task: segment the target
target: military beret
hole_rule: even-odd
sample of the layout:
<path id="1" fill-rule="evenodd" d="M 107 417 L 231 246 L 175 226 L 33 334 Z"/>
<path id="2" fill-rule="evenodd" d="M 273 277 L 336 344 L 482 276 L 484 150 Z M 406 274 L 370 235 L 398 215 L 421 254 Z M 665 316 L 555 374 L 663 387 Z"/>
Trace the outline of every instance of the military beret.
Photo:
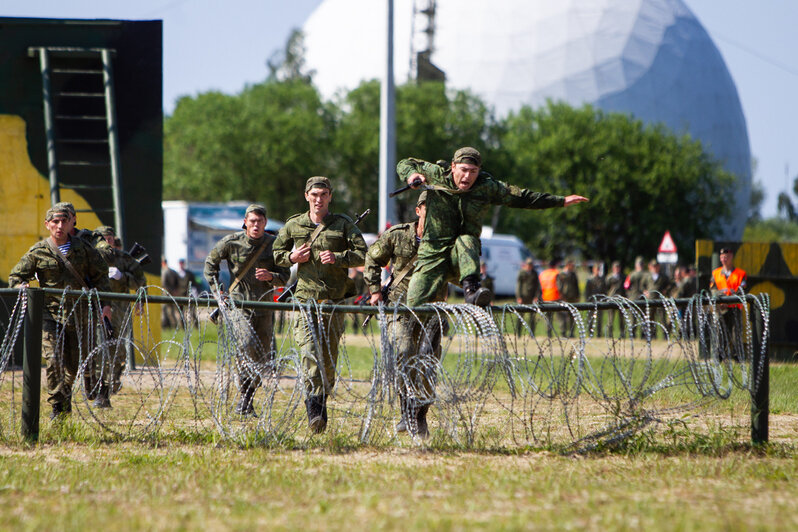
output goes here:
<path id="1" fill-rule="evenodd" d="M 327 177 L 319 176 L 315 176 L 308 179 L 306 183 L 305 190 L 306 193 L 315 187 L 318 188 L 328 188 L 332 193 L 332 187 L 330 181 Z"/>
<path id="2" fill-rule="evenodd" d="M 472 164 L 481 167 L 482 162 L 480 152 L 472 147 L 462 147 L 455 152 L 452 163 L 463 163 Z"/>
<path id="3" fill-rule="evenodd" d="M 252 204 L 247 207 L 245 212 L 245 216 L 252 212 L 253 212 L 267 218 L 267 212 L 265 206 L 261 204 Z"/>
<path id="4" fill-rule="evenodd" d="M 724 247 L 720 249 L 719 254 L 734 254 L 734 252 L 731 248 L 725 247 Z"/>
<path id="5" fill-rule="evenodd" d="M 427 198 L 427 191 L 425 190 L 426 191 L 422 191 L 417 200 L 416 207 L 421 207 L 421 206 L 426 204 Z"/>
<path id="6" fill-rule="evenodd" d="M 116 236 L 116 234 L 114 228 L 110 226 L 105 225 L 99 227 L 95 229 L 95 232 L 97 232 L 104 236 Z"/>
<path id="7" fill-rule="evenodd" d="M 67 216 L 75 216 L 75 212 L 74 208 L 71 203 L 65 202 L 59 202 L 54 205 L 47 210 L 45 217 L 45 221 L 50 221 L 59 214 L 63 214 Z"/>

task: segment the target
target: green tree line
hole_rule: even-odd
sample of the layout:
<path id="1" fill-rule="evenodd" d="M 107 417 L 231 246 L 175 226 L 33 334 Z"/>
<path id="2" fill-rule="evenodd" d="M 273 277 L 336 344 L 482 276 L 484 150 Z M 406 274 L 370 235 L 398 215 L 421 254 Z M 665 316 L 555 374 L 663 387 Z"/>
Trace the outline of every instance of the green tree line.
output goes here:
<path id="1" fill-rule="evenodd" d="M 558 194 L 577 193 L 591 198 L 591 203 L 573 208 L 536 211 L 499 208 L 486 224 L 520 237 L 537 256 L 546 259 L 577 252 L 586 257 L 631 262 L 636 255 L 653 256 L 664 231 L 669 230 L 686 259 L 694 252 L 694 239 L 715 237 L 730 213 L 735 179 L 704 151 L 698 140 L 675 135 L 662 126 L 651 126 L 622 114 L 605 113 L 588 106 L 576 108 L 552 101 L 537 109 L 526 107 L 497 120 L 488 105 L 470 92 L 449 90 L 441 83 L 402 84 L 396 91 L 397 156 L 448 160 L 458 146 L 473 145 L 483 153 L 484 169 L 507 183 Z M 302 192 L 307 177 L 326 174 L 335 184 L 333 210 L 351 214 L 378 205 L 379 127 L 379 82 L 369 81 L 329 102 L 322 99 L 311 78 L 296 68 L 288 75 L 280 75 L 279 67 L 273 67 L 269 78 L 234 95 L 210 92 L 180 99 L 172 115 L 165 119 L 165 165 L 164 198 L 192 201 L 249 200 L 266 204 L 270 218 L 282 220 L 307 208 Z M 399 197 L 398 221 L 411 220 L 415 193 Z M 364 221 L 364 231 L 377 232 L 376 215 Z"/>

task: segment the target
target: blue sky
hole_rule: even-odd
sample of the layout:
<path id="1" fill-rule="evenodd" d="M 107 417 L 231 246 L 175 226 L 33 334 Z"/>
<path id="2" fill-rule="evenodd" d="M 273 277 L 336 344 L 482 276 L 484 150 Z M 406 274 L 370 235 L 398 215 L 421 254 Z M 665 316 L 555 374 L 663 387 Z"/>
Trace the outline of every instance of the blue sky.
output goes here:
<path id="1" fill-rule="evenodd" d="M 2 0 L 0 16 L 74 18 L 158 19 L 164 20 L 164 108 L 170 113 L 178 97 L 213 90 L 236 94 L 245 84 L 262 81 L 267 74 L 266 61 L 274 51 L 282 47 L 291 29 L 300 26 L 321 0 L 135 0 Z M 792 178 L 798 175 L 798 88 L 798 40 L 795 29 L 798 18 L 798 2 L 791 0 L 684 0 L 715 41 L 736 83 L 746 118 L 752 155 L 758 161 L 754 177 L 765 185 L 767 196 L 763 210 L 766 216 L 775 214 L 777 193 L 791 187 Z"/>

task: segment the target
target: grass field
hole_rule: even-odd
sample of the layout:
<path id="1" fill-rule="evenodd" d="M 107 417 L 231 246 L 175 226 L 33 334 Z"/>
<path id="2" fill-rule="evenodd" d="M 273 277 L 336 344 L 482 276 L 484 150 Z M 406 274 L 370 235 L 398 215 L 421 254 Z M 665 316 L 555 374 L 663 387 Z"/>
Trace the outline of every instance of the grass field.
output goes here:
<path id="1" fill-rule="evenodd" d="M 328 433 L 311 437 L 304 426 L 300 407 L 279 446 L 255 438 L 225 439 L 208 419 L 208 413 L 178 392 L 171 400 L 169 418 L 157 433 L 130 439 L 103 432 L 80 405 L 69 421 L 54 425 L 43 417 L 40 443 L 29 447 L 12 434 L 11 412 L 2 409 L 5 442 L 0 445 L 0 530 L 80 530 L 92 527 L 125 530 L 387 529 L 494 530 L 790 530 L 798 528 L 798 461 L 795 453 L 798 442 L 798 365 L 771 365 L 771 444 L 759 447 L 750 445 L 749 397 L 737 390 L 728 401 L 709 403 L 697 416 L 676 416 L 670 423 L 645 429 L 614 447 L 578 454 L 562 453 L 563 447 L 528 441 L 514 443 L 509 435 L 482 429 L 483 438 L 464 446 L 438 432 L 423 446 L 404 436 L 391 436 L 365 445 L 356 438 L 358 418 L 346 416 L 365 384 L 354 384 L 350 391 L 333 400 L 334 412 Z M 367 339 L 349 334 L 346 339 L 347 357 L 342 373 L 353 379 L 367 379 L 374 360 Z M 103 421 L 112 424 L 114 415 L 127 420 L 137 410 L 139 423 L 147 422 L 135 383 L 128 382 Z M 211 337 L 200 356 L 203 370 L 212 375 L 215 346 Z M 683 392 L 667 390 L 656 398 L 664 407 L 684 401 Z M 502 415 L 500 406 L 490 406 L 484 415 L 485 426 Z M 499 405 L 509 394 L 499 382 L 492 405 Z M 662 359 L 662 369 L 669 372 L 678 361 Z M 604 385 L 612 386 L 612 375 L 598 377 Z M 433 430 L 437 428 L 437 413 L 432 413 Z M 7 387 L 0 391 L 9 405 Z M 279 385 L 289 391 L 290 380 Z"/>

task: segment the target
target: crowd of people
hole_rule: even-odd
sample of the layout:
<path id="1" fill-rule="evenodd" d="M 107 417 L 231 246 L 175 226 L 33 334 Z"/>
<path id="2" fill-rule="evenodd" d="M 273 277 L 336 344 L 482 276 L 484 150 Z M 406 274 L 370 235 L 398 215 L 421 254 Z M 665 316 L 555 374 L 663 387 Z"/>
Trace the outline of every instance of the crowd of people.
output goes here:
<path id="1" fill-rule="evenodd" d="M 261 300 L 289 283 L 290 268 L 296 264 L 296 283 L 285 289 L 295 301 L 341 304 L 358 295 L 358 276 L 351 273 L 362 268 L 362 282 L 369 294 L 363 301 L 373 305 L 403 303 L 413 307 L 445 299 L 449 282 L 462 286 L 466 303 L 486 307 L 493 299 L 491 279 L 480 259 L 482 218 L 493 205 L 531 209 L 566 207 L 589 201 L 578 195 L 561 196 L 524 189 L 498 181 L 482 169 L 481 153 L 472 147 L 457 149 L 449 166 L 409 158 L 398 162 L 397 173 L 412 189 L 422 189 L 416 203 L 416 220 L 390 227 L 368 248 L 354 220 L 331 211 L 334 187 L 329 178 L 317 175 L 308 179 L 303 190 L 308 209 L 289 218 L 276 236 L 266 232 L 267 212 L 265 205 L 253 204 L 246 209 L 242 230 L 219 240 L 205 261 L 204 276 L 221 307 L 230 299 Z M 37 277 L 41 286 L 54 288 L 81 287 L 127 292 L 146 284 L 139 262 L 114 245 L 114 228 L 102 227 L 94 231 L 75 229 L 77 219 L 73 205 L 59 202 L 47 211 L 44 224 L 50 236 L 34 245 L 11 272 L 10 286 L 22 286 Z M 435 382 L 445 324 L 439 319 L 402 314 L 389 317 L 387 341 L 396 359 L 401 416 L 395 430 L 424 438 L 429 434 L 426 416 L 435 399 Z M 344 313 L 331 311 L 332 306 L 306 306 L 294 313 L 291 332 L 302 361 L 301 374 L 309 429 L 316 434 L 325 431 L 328 420 L 327 401 L 335 386 L 339 342 L 344 330 Z M 43 335 L 49 398 L 54 419 L 71 412 L 72 388 L 79 361 L 81 342 L 91 341 L 95 333 L 87 329 L 87 304 L 78 311 L 66 313 L 58 297 L 48 295 Z M 220 326 L 246 328 L 254 338 L 237 351 L 236 370 L 241 397 L 234 411 L 241 416 L 255 416 L 253 398 L 273 357 L 274 311 L 258 309 L 232 313 L 244 321 L 222 320 Z M 657 262 L 650 262 L 646 272 L 640 258 L 633 273 L 624 279 L 622 265 L 612 264 L 612 274 L 605 276 L 601 265 L 595 265 L 585 288 L 585 299 L 601 295 L 687 295 L 695 272 L 679 268 L 673 282 L 661 274 Z M 581 294 L 574 261 L 567 259 L 561 269 L 555 261 L 539 274 L 529 260 L 518 275 L 517 303 L 541 301 L 579 301 Z M 118 352 L 110 364 L 87 372 L 86 392 L 99 408 L 110 408 L 109 396 L 119 390 L 125 359 Z M 188 296 L 194 277 L 182 260 L 177 272 L 163 265 L 162 287 L 173 296 Z M 125 305 L 102 305 L 102 317 L 112 324 L 126 314 Z M 194 319 L 177 309 L 166 310 L 163 325 L 180 326 L 180 319 Z M 734 290 L 739 273 L 714 278 L 719 289 Z M 572 336 L 574 323 L 568 312 L 561 312 L 560 331 Z M 225 261 L 232 277 L 229 288 L 221 285 L 219 273 Z M 391 276 L 384 282 L 383 270 L 390 267 Z"/>

